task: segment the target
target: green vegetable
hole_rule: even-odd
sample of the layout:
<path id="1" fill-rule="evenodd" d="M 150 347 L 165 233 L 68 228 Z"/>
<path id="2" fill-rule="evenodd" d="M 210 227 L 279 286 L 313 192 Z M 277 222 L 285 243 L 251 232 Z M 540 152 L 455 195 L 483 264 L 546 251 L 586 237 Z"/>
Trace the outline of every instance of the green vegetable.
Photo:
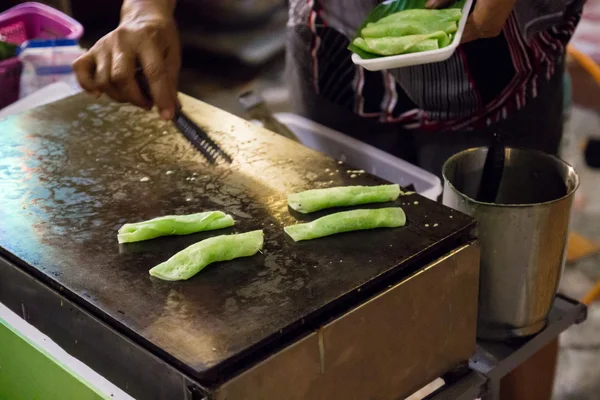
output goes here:
<path id="1" fill-rule="evenodd" d="M 185 235 L 203 231 L 215 230 L 229 227 L 234 225 L 234 221 L 231 216 L 219 211 L 212 211 L 187 215 L 165 216 L 156 218 L 142 222 L 125 224 L 118 230 L 118 239 L 119 243 L 126 243 L 142 241 L 168 235 Z"/>
<path id="2" fill-rule="evenodd" d="M 18 46 L 17 46 L 13 44 L 2 41 L 2 37 L 0 34 L 0 61 L 15 57 L 16 57 L 17 53 Z"/>
<path id="3" fill-rule="evenodd" d="M 447 46 L 451 41 L 450 36 L 442 31 L 420 35 L 413 35 L 398 37 L 370 38 L 356 38 L 354 44 L 364 50 L 376 54 L 386 56 L 401 54 L 425 48 L 430 49 L 438 49 Z"/>
<path id="4" fill-rule="evenodd" d="M 252 256 L 262 249 L 264 240 L 264 235 L 262 230 L 257 230 L 246 233 L 220 236 L 210 238 L 194 244 L 177 253 L 166 261 L 156 266 L 149 271 L 150 275 L 168 281 L 187 280 L 199 272 L 211 263 L 231 260 L 242 257 L 247 257 Z"/>
<path id="5" fill-rule="evenodd" d="M 284 231 L 296 242 L 300 241 L 307 240 L 333 235 L 338 233 L 379 228 L 391 228 L 404 226 L 406 222 L 406 217 L 404 211 L 400 208 L 381 208 L 383 209 L 360 210 L 355 210 L 331 214 L 311 222 L 284 227 Z"/>
<path id="6" fill-rule="evenodd" d="M 357 31 L 357 35 L 347 48 L 364 59 L 381 57 L 383 55 L 374 53 L 364 46 L 358 47 L 366 42 L 356 41 L 357 38 L 378 37 L 400 37 L 407 35 L 425 34 L 444 30 L 451 40 L 458 26 L 445 23 L 459 21 L 465 0 L 459 0 L 446 9 L 438 10 L 425 9 L 426 0 L 394 0 L 385 2 L 374 8 Z M 435 49 L 433 42 L 427 42 L 423 44 L 415 44 L 411 47 L 407 48 L 406 52 L 415 52 Z M 362 32 L 367 28 L 366 35 Z M 400 27 L 401 23 L 407 27 Z"/>
<path id="7" fill-rule="evenodd" d="M 363 186 L 359 186 L 337 187 L 325 189 L 318 189 L 292 194 L 288 196 L 288 205 L 293 209 L 301 213 L 308 213 L 328 208 L 346 206 L 393 201 L 397 199 L 401 193 L 400 187 L 397 185 Z"/>

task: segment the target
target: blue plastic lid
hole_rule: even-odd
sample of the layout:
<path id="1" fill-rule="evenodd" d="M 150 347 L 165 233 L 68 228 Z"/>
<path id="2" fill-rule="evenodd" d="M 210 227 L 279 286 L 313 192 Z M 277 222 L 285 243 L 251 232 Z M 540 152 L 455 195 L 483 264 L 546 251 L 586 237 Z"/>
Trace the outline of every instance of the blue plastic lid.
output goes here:
<path id="1" fill-rule="evenodd" d="M 30 48 L 39 48 L 62 47 L 74 46 L 78 45 L 78 41 L 74 39 L 32 39 L 34 40 L 29 40 L 23 43 L 18 51 L 18 55 L 24 50 Z"/>
<path id="2" fill-rule="evenodd" d="M 36 74 L 37 76 L 60 75 L 65 75 L 72 74 L 73 70 L 71 65 L 59 65 L 55 66 L 43 66 L 35 68 Z"/>

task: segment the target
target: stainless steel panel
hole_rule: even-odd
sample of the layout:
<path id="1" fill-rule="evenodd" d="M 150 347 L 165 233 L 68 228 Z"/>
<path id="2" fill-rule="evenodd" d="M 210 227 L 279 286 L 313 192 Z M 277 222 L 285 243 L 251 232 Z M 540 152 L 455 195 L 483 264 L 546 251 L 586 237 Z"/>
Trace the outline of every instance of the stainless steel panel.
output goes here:
<path id="1" fill-rule="evenodd" d="M 479 245 L 475 243 L 463 247 L 432 263 L 425 268 L 322 327 L 299 341 L 226 383 L 216 390 L 213 397 L 218 400 L 311 399 L 397 399 L 410 394 L 462 362 L 466 362 L 475 351 L 476 318 L 479 275 Z"/>

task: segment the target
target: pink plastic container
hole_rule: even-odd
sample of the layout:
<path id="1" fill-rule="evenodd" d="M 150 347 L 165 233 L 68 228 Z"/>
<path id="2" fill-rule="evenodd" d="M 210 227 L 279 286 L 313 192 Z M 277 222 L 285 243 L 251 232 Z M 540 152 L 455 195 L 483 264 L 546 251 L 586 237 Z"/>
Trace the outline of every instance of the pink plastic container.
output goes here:
<path id="1" fill-rule="evenodd" d="M 72 18 L 59 11 L 40 3 L 28 2 L 16 6 L 0 14 L 0 34 L 5 41 L 20 45 L 27 40 L 36 39 L 65 38 L 79 40 L 83 34 L 83 26 Z M 0 61 L 0 109 L 18 100 L 20 79 L 22 68 L 20 61 L 16 58 Z"/>

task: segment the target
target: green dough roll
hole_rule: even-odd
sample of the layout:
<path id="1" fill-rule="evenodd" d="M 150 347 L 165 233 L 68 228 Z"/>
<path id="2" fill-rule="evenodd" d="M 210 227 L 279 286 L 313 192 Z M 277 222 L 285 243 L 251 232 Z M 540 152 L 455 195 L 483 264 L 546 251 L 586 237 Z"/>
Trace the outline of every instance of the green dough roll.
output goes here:
<path id="1" fill-rule="evenodd" d="M 359 210 L 355 210 L 331 214 L 311 222 L 289 226 L 284 228 L 285 232 L 296 242 L 305 240 L 309 240 L 346 232 L 379 228 L 391 228 L 404 226 L 406 223 L 406 217 L 404 211 L 400 208 L 381 208 L 383 209 Z"/>
<path id="2" fill-rule="evenodd" d="M 210 211 L 201 213 L 186 215 L 164 216 L 141 222 L 124 224 L 118 231 L 118 239 L 119 243 L 126 243 L 143 241 L 163 236 L 172 235 L 185 235 L 198 232 L 214 230 L 226 228 L 234 225 L 234 221 L 231 216 L 219 211 Z"/>
<path id="3" fill-rule="evenodd" d="M 364 38 L 371 38 L 394 37 L 430 33 L 438 31 L 442 31 L 448 34 L 455 33 L 458 28 L 456 21 L 433 21 L 429 23 L 422 23 L 410 21 L 408 22 L 382 24 L 378 23 L 372 23 L 367 25 L 361 32 L 361 36 Z"/>
<path id="4" fill-rule="evenodd" d="M 229 235 L 223 235 L 207 239 L 194 244 L 177 253 L 166 261 L 154 267 L 149 271 L 150 275 L 164 280 L 171 281 L 186 280 L 190 278 L 212 263 L 232 260 L 237 258 L 253 256 L 263 247 L 264 235 L 262 230 L 257 230 L 246 233 Z"/>
<path id="5" fill-rule="evenodd" d="M 427 49 L 434 47 L 433 49 L 442 48 L 450 44 L 451 40 L 449 35 L 442 31 L 427 34 L 417 35 L 411 35 L 399 37 L 369 38 L 355 38 L 353 44 L 365 51 L 376 54 L 386 56 L 397 55 L 412 52 L 423 42 L 429 43 Z M 431 40 L 437 41 L 435 44 Z"/>
<path id="6" fill-rule="evenodd" d="M 309 213 L 328 208 L 359 205 L 371 203 L 378 203 L 394 201 L 400 196 L 401 192 L 399 185 L 393 185 L 365 186 L 356 186 L 338 187 L 323 189 L 316 189 L 288 195 L 288 205 L 294 210 L 301 213 Z"/>
<path id="7" fill-rule="evenodd" d="M 404 54 L 413 53 L 423 52 L 425 51 L 436 50 L 440 48 L 437 40 L 429 39 L 418 43 L 413 46 L 409 47 L 405 52 Z"/>
<path id="8" fill-rule="evenodd" d="M 411 9 L 398 12 L 385 17 L 370 24 L 384 24 L 406 22 L 415 22 L 425 24 L 425 23 L 438 22 L 459 21 L 462 16 L 462 10 L 457 8 L 450 8 L 448 9 Z"/>

